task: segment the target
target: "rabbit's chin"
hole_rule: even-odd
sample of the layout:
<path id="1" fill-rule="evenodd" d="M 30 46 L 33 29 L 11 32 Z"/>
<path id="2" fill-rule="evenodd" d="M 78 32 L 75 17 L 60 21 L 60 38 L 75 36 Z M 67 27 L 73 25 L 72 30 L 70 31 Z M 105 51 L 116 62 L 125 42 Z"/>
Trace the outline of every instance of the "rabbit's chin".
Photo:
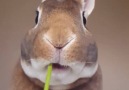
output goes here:
<path id="1" fill-rule="evenodd" d="M 92 63 L 88 65 L 84 62 L 76 62 L 66 65 L 56 64 L 52 64 L 53 66 L 52 74 L 51 79 L 50 85 L 52 86 L 61 85 L 67 85 L 72 83 L 81 78 L 88 78 L 93 76 L 97 70 L 98 66 L 98 64 L 96 63 Z M 46 62 L 48 61 L 41 59 L 43 60 L 38 60 L 32 59 L 30 60 L 31 64 L 27 63 L 25 60 L 21 60 L 21 64 L 22 68 L 26 75 L 30 77 L 31 78 L 35 78 L 39 80 L 43 83 L 45 83 L 46 75 L 47 71 L 47 67 L 50 63 L 51 62 Z"/>

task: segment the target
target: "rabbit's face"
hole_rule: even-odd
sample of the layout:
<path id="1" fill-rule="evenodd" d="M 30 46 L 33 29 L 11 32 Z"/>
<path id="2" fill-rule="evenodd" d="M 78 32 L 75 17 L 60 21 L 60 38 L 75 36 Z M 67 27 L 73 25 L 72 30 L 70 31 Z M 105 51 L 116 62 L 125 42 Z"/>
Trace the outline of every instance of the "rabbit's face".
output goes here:
<path id="1" fill-rule="evenodd" d="M 64 85 L 72 83 L 78 79 L 80 78 L 87 77 L 91 77 L 96 72 L 97 66 L 97 49 L 94 41 L 91 34 L 90 33 L 85 27 L 84 20 L 83 22 L 84 17 L 86 18 L 88 17 L 83 16 L 83 7 L 82 3 L 78 0 L 46 0 L 39 6 L 38 11 L 39 12 L 37 24 L 33 29 L 29 31 L 24 40 L 22 44 L 21 52 L 22 56 L 21 64 L 23 69 L 28 76 L 32 78 L 36 78 L 40 80 L 41 82 L 45 82 L 45 79 L 47 70 L 47 66 L 52 63 L 53 68 L 51 80 L 51 85 Z"/>

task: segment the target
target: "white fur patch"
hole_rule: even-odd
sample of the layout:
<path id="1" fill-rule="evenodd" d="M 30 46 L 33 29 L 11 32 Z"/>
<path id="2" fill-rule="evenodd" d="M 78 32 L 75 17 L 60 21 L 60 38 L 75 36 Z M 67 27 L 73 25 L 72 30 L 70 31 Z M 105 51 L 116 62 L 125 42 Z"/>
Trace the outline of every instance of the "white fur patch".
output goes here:
<path id="1" fill-rule="evenodd" d="M 21 60 L 21 65 L 23 69 L 23 70 L 27 76 L 32 77 L 30 78 L 35 78 L 43 82 L 45 82 L 46 72 L 46 70 L 44 68 L 46 64 L 47 63 L 41 62 L 38 60 L 33 60 L 32 58 L 31 63 L 31 65 L 29 65 L 23 60 Z"/>
<path id="2" fill-rule="evenodd" d="M 90 66 L 85 66 L 82 71 L 80 75 L 80 77 L 85 78 L 85 77 L 89 77 L 89 78 L 93 76 L 96 72 L 98 68 L 98 63 L 95 63 Z"/>
<path id="3" fill-rule="evenodd" d="M 53 71 L 52 73 L 50 85 L 67 85 L 74 82 L 80 78 L 83 78 L 81 77 L 85 78 L 92 77 L 95 73 L 97 71 L 98 65 L 97 63 L 89 67 L 85 66 L 85 63 L 83 62 L 76 62 L 75 64 L 71 64 L 71 69 L 65 71 L 59 72 Z M 42 82 L 45 83 L 45 81 L 47 70 L 45 67 L 46 66 L 52 62 L 46 62 L 46 60 L 39 60 L 31 59 L 30 62 L 31 60 L 31 65 L 29 65 L 23 60 L 21 60 L 21 65 L 26 75 L 32 78 L 36 78 Z"/>

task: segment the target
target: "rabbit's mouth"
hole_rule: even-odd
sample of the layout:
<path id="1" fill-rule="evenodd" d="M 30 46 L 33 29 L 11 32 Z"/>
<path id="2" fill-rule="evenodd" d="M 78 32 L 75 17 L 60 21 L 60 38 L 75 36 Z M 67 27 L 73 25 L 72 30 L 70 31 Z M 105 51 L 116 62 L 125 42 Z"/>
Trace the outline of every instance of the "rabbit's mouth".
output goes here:
<path id="1" fill-rule="evenodd" d="M 61 65 L 57 63 L 52 63 L 53 70 L 66 70 L 70 68 L 69 66 L 65 65 Z"/>
<path id="2" fill-rule="evenodd" d="M 56 63 L 52 63 L 53 68 L 58 69 L 66 69 L 70 67 L 68 66 L 61 65 L 57 63 Z"/>

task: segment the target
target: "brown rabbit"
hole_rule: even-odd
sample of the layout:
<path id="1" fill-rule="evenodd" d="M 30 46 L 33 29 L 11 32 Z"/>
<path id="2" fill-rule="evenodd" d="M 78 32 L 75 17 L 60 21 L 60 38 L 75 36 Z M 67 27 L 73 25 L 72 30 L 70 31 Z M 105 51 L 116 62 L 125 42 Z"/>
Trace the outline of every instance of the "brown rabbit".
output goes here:
<path id="1" fill-rule="evenodd" d="M 39 5 L 38 10 L 39 16 L 38 14 L 37 20 L 38 20 L 36 25 L 33 29 L 29 30 L 24 39 L 21 45 L 21 56 L 20 60 L 17 65 L 14 75 L 13 89 L 11 90 L 43 90 L 43 86 L 45 82 L 45 79 L 47 70 L 47 66 L 52 63 L 53 68 L 50 85 L 50 90 L 102 90 L 102 77 L 100 68 L 97 61 L 97 49 L 96 44 L 91 34 L 86 28 L 86 25 L 85 27 L 87 17 L 90 15 L 94 7 L 95 0 L 43 0 L 41 4 Z"/>

